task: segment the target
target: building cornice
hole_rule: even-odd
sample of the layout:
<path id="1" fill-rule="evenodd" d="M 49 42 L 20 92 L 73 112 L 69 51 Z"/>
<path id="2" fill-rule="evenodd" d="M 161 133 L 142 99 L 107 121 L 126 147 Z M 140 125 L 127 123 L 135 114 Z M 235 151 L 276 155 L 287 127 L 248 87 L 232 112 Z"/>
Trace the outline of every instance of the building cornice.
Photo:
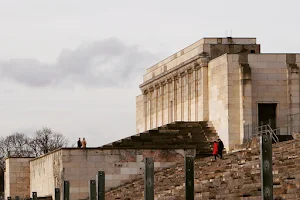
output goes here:
<path id="1" fill-rule="evenodd" d="M 147 94 L 149 89 L 154 87 L 156 85 L 164 85 L 164 84 L 172 82 L 173 80 L 177 80 L 179 76 L 180 77 L 185 76 L 185 75 L 201 68 L 207 66 L 210 59 L 208 53 L 203 52 L 203 53 L 197 55 L 184 62 L 169 70 L 158 75 L 147 81 L 143 83 L 139 86 L 143 93 L 143 94 Z"/>

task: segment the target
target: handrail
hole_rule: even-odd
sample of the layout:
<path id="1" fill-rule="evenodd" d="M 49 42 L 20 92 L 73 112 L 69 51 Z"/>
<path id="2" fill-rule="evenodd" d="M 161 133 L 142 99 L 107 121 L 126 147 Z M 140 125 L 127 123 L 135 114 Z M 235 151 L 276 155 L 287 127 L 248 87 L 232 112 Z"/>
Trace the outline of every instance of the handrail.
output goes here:
<path id="1" fill-rule="evenodd" d="M 264 133 L 270 134 L 270 136 L 272 137 L 272 141 L 273 139 L 276 143 L 279 142 L 279 139 L 277 135 L 274 131 L 270 126 L 269 124 L 265 124 L 267 125 L 263 125 L 255 128 L 254 131 L 253 135 L 260 135 Z M 277 129 L 274 130 L 277 132 Z"/>

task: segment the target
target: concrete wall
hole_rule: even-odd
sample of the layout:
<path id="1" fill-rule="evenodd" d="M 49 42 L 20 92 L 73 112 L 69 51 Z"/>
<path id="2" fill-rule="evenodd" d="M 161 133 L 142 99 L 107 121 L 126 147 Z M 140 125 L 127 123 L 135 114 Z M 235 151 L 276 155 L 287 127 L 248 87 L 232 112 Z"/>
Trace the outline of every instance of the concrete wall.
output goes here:
<path id="1" fill-rule="evenodd" d="M 40 197 L 50 196 L 54 197 L 54 190 L 56 187 L 60 187 L 63 183 L 63 171 L 62 156 L 62 152 L 60 151 L 56 151 L 52 153 L 50 153 L 35 159 L 30 162 L 30 193 L 35 192 L 37 192 L 39 198 Z"/>
<path id="2" fill-rule="evenodd" d="M 89 195 L 89 191 L 88 182 L 95 179 L 98 171 L 105 171 L 106 177 L 106 190 L 119 186 L 128 182 L 133 179 L 138 175 L 143 173 L 144 169 L 144 159 L 147 157 L 153 157 L 155 162 L 155 170 L 157 170 L 172 166 L 179 162 L 183 162 L 185 152 L 182 150 L 129 150 L 131 149 L 123 150 L 117 150 L 85 149 L 87 150 L 79 149 L 63 149 L 63 156 L 64 180 L 70 181 L 70 191 L 71 195 L 70 199 L 74 200 L 87 198 Z"/>
<path id="3" fill-rule="evenodd" d="M 228 91 L 229 93 L 228 75 L 227 54 L 210 61 L 208 65 L 208 88 L 209 95 L 208 93 L 209 98 L 208 103 L 209 101 L 209 120 L 211 121 L 219 136 L 222 140 L 226 149 L 231 148 L 229 133 L 228 135 L 229 129 L 229 122 L 228 124 L 229 116 L 229 102 Z"/>
<path id="4" fill-rule="evenodd" d="M 5 182 L 5 199 L 10 196 L 11 197 L 19 196 L 21 198 L 29 198 L 30 196 L 30 170 L 29 161 L 33 159 L 31 158 L 7 158 L 6 161 Z"/>
<path id="5" fill-rule="evenodd" d="M 30 192 L 36 191 L 39 197 L 52 196 L 54 197 L 54 187 L 60 187 L 63 192 L 63 181 L 68 180 L 70 183 L 70 199 L 75 200 L 88 198 L 89 194 L 89 180 L 96 180 L 96 175 L 98 171 L 105 171 L 106 177 L 106 190 L 116 187 L 131 181 L 141 175 L 144 171 L 144 160 L 146 157 L 150 157 L 154 158 L 155 164 L 155 170 L 158 170 L 172 166 L 179 162 L 183 162 L 185 154 L 193 155 L 193 151 L 175 150 L 138 150 L 130 149 L 122 150 L 115 149 L 109 150 L 92 148 L 82 149 L 73 148 L 71 149 L 62 149 L 33 160 L 30 163 L 30 173 L 31 182 Z"/>

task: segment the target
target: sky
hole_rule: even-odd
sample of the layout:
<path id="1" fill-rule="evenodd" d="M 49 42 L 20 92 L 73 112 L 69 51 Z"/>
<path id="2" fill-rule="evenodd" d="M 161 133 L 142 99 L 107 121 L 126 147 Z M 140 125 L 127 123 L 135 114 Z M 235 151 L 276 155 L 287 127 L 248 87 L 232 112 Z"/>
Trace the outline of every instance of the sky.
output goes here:
<path id="1" fill-rule="evenodd" d="M 16 132 L 20 132 L 31 135 L 37 130 L 46 127 L 63 134 L 69 139 L 69 144 L 75 144 L 78 137 L 85 137 L 89 147 L 96 147 L 135 134 L 135 97 L 140 94 L 139 85 L 142 81 L 142 76 L 150 66 L 204 37 L 228 37 L 227 30 L 231 30 L 231 37 L 256 37 L 261 46 L 261 51 L 267 53 L 295 53 L 300 52 L 299 22 L 300 16 L 299 8 L 300 4 L 297 0 L 280 1 L 276 0 L 253 1 L 227 0 L 204 1 L 194 0 L 181 1 L 177 0 L 154 0 L 150 1 L 138 0 L 113 0 L 109 1 L 99 0 L 28 0 L 24 1 L 16 0 L 0 0 L 0 136 L 5 136 Z"/>

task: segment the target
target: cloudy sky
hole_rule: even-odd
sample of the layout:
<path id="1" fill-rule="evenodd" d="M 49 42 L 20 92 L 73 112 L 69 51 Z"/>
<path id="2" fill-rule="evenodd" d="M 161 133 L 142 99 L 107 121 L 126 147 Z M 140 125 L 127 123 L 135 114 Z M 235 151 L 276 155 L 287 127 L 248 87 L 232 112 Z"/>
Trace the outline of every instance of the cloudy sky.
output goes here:
<path id="1" fill-rule="evenodd" d="M 109 1 L 99 0 L 22 0 L 0 0 L 0 135 L 4 136 L 16 132 L 21 132 L 31 135 L 35 130 L 46 126 L 69 137 L 70 143 L 75 143 L 78 137 L 86 137 L 89 146 L 98 146 L 135 133 L 135 98 L 140 92 L 138 86 L 146 69 L 167 56 L 204 37 L 226 37 L 226 30 L 232 30 L 232 37 L 257 37 L 257 41 L 262 44 L 262 52 L 300 52 L 299 22 L 300 16 L 299 8 L 300 4 L 295 0 L 278 1 L 274 0 L 257 1 L 223 0 L 208 1 L 190 0 L 186 1 L 168 0 L 154 0 L 150 1 L 138 0 L 113 0 Z"/>

